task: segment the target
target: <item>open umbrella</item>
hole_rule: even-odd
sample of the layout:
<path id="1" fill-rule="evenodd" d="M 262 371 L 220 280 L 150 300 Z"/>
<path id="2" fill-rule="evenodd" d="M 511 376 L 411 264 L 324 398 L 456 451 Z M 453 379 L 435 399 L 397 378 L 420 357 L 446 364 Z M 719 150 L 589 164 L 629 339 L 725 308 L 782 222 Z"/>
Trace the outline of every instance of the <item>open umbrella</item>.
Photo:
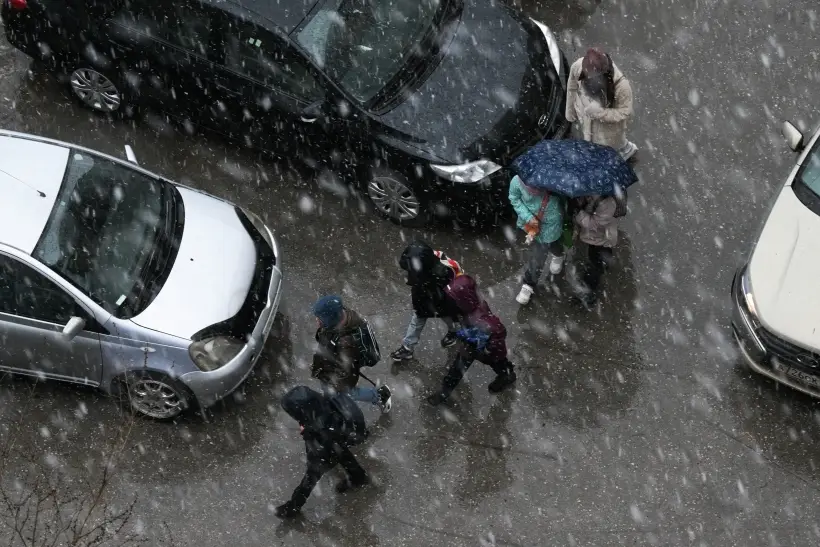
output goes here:
<path id="1" fill-rule="evenodd" d="M 587 141 L 566 139 L 568 140 L 542 140 L 513 161 L 512 166 L 522 180 L 529 186 L 543 189 L 570 197 L 576 197 L 592 195 L 614 195 L 617 187 L 624 189 L 636 182 L 638 178 L 631 166 L 623 160 L 618 152 L 611 147 L 595 144 Z"/>

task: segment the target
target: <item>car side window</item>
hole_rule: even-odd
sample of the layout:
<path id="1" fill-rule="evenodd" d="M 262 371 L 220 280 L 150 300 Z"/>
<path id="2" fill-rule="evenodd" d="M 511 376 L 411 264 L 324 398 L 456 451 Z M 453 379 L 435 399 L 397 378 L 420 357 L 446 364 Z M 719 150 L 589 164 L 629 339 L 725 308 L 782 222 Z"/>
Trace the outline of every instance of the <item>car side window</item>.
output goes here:
<path id="1" fill-rule="evenodd" d="M 307 65 L 293 54 L 286 51 L 286 45 L 271 34 L 253 25 L 245 23 L 231 22 L 225 25 L 225 66 L 230 69 L 258 81 L 276 88 L 309 104 L 325 97 L 325 93 L 320 82 L 310 71 Z"/>
<path id="2" fill-rule="evenodd" d="M 71 296 L 58 286 L 30 267 L 6 255 L 0 255 L 0 312 L 60 325 L 64 325 L 71 317 L 79 314 L 84 317 L 86 315 Z"/>
<path id="3" fill-rule="evenodd" d="M 185 2 L 149 2 L 142 0 L 125 1 L 121 10 L 113 15 L 109 21 L 127 30 L 164 41 L 207 58 L 212 24 L 210 16 L 206 11 Z"/>

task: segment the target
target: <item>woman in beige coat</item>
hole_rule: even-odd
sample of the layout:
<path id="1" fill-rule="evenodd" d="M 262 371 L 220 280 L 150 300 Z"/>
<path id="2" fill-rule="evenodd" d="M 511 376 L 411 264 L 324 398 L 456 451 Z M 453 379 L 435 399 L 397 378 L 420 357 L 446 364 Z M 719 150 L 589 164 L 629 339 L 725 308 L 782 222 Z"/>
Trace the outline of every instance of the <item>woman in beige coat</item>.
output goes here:
<path id="1" fill-rule="evenodd" d="M 633 114 L 633 97 L 631 85 L 607 54 L 598 48 L 590 48 L 585 56 L 572 64 L 569 75 L 565 117 L 570 123 L 580 120 L 584 140 L 614 148 L 619 151 L 624 160 L 630 159 L 637 150 L 637 146 L 626 138 L 626 128 Z"/>

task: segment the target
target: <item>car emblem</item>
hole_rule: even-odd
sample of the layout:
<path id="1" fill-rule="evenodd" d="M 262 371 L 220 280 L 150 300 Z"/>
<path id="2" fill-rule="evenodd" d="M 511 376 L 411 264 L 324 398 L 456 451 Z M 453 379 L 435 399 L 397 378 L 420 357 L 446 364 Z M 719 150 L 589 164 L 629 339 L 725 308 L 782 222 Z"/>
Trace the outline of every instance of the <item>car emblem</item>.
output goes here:
<path id="1" fill-rule="evenodd" d="M 546 128 L 546 127 L 548 123 L 548 116 L 545 114 L 538 119 L 538 126 L 541 128 Z"/>

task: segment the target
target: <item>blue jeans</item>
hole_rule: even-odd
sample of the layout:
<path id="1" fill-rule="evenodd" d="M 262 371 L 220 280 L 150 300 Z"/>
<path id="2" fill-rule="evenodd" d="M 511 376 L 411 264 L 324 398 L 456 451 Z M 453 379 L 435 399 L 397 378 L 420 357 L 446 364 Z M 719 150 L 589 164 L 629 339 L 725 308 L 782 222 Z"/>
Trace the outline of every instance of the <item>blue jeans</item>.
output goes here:
<path id="1" fill-rule="evenodd" d="M 380 399 L 377 389 L 374 387 L 363 387 L 357 386 L 344 393 L 356 402 L 368 402 L 374 405 L 379 405 Z M 337 392 L 330 386 L 323 383 L 321 387 L 324 395 L 329 396 L 333 395 Z"/>
<path id="2" fill-rule="evenodd" d="M 421 334 L 427 322 L 427 318 L 420 317 L 414 312 L 407 329 L 407 331 L 402 343 L 404 347 L 412 351 L 419 342 L 421 337 Z M 444 321 L 448 328 L 448 332 L 455 332 L 455 328 L 453 320 L 447 316 L 440 318 Z"/>

